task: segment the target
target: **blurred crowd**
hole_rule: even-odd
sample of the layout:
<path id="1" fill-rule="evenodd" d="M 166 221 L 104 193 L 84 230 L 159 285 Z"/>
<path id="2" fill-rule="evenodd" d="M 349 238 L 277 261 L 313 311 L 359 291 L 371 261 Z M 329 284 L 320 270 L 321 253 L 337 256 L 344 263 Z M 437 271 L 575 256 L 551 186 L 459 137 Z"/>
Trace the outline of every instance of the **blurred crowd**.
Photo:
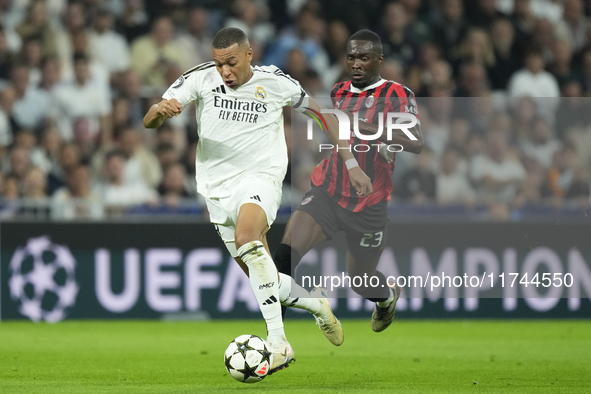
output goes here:
<path id="1" fill-rule="evenodd" d="M 229 25 L 246 31 L 254 52 L 253 64 L 275 64 L 300 82 L 310 96 L 327 96 L 335 82 L 348 79 L 344 64 L 346 40 L 353 32 L 366 27 L 381 35 L 384 49 L 381 77 L 403 83 L 416 93 L 427 146 L 421 155 L 398 154 L 394 176 L 394 202 L 471 207 L 485 204 L 495 218 L 508 217 L 510 210 L 533 204 L 586 207 L 590 205 L 591 123 L 591 48 L 591 6 L 582 0 L 315 0 L 0 0 L 0 218 L 26 213 L 58 219 L 95 218 L 124 214 L 144 206 L 143 213 L 200 212 L 194 177 L 194 157 L 198 136 L 193 106 L 155 131 L 143 129 L 142 117 L 184 70 L 211 59 L 211 43 L 216 31 Z M 286 178 L 286 190 L 300 196 L 308 186 L 309 168 L 320 158 L 309 154 L 300 157 L 291 153 L 292 167 Z M 300 146 L 288 116 L 285 127 L 288 143 Z"/>

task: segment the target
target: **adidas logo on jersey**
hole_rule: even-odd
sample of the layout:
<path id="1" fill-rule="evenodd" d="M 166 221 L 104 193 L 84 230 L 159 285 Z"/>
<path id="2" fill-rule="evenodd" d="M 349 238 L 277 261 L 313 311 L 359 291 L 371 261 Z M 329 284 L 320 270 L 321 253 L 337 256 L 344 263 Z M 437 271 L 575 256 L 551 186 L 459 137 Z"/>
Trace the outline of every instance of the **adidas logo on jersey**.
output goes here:
<path id="1" fill-rule="evenodd" d="M 221 85 L 219 86 L 214 89 L 212 89 L 212 92 L 222 93 L 226 94 L 225 86 L 223 85 Z"/>
<path id="2" fill-rule="evenodd" d="M 253 199 L 258 201 L 261 202 L 261 200 L 259 196 L 257 195 L 250 197 L 250 199 Z"/>

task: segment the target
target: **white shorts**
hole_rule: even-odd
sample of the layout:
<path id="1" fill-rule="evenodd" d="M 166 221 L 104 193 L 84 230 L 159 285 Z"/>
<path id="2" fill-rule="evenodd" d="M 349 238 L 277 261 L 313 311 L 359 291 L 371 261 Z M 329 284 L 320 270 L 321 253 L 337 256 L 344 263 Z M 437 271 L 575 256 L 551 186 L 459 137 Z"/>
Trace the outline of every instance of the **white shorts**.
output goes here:
<path id="1" fill-rule="evenodd" d="M 235 193 L 229 197 L 217 198 L 205 198 L 210 217 L 210 222 L 214 224 L 218 233 L 224 242 L 228 250 L 234 258 L 238 256 L 237 249 L 235 245 L 235 231 L 238 214 L 241 206 L 246 203 L 253 203 L 259 205 L 264 211 L 266 215 L 268 227 L 270 228 L 275 219 L 281 203 L 282 190 L 280 183 L 279 185 L 269 177 L 261 175 L 241 179 L 234 187 Z"/>

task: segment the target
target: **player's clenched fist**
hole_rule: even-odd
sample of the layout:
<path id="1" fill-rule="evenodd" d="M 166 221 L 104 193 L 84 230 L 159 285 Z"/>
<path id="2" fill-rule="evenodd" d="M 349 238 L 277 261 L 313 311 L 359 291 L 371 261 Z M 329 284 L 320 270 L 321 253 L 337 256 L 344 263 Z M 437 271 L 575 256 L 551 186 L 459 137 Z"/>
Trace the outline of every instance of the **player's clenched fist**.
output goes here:
<path id="1" fill-rule="evenodd" d="M 373 192 L 373 188 L 371 183 L 371 179 L 358 167 L 354 167 L 349 170 L 349 177 L 353 186 L 357 192 L 358 196 L 367 197 Z"/>
<path id="2" fill-rule="evenodd" d="M 182 106 L 180 102 L 173 98 L 169 100 L 163 99 L 158 105 L 157 113 L 168 118 L 179 115 L 182 110 Z"/>
<path id="3" fill-rule="evenodd" d="M 144 126 L 147 128 L 155 128 L 160 127 L 165 120 L 178 115 L 182 112 L 182 105 L 179 101 L 174 98 L 168 100 L 164 99 L 159 103 L 152 106 L 147 113 L 144 118 Z"/>

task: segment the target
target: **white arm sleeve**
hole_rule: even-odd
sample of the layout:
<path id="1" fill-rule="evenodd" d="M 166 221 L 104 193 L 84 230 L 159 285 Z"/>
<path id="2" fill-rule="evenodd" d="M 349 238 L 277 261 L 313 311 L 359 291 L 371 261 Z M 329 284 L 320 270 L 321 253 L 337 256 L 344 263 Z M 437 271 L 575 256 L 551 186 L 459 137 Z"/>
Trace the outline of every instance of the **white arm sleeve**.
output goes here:
<path id="1" fill-rule="evenodd" d="M 182 104 L 183 109 L 192 102 L 199 100 L 201 98 L 199 94 L 199 80 L 203 73 L 197 71 L 193 72 L 189 71 L 180 76 L 166 91 L 161 97 L 168 100 L 174 98 Z"/>
<path id="2" fill-rule="evenodd" d="M 308 96 L 301 86 L 299 82 L 278 68 L 274 67 L 273 73 L 278 76 L 277 80 L 283 95 L 283 102 L 284 106 L 292 106 L 296 111 L 301 112 L 305 111 L 305 110 L 308 105 Z"/>

